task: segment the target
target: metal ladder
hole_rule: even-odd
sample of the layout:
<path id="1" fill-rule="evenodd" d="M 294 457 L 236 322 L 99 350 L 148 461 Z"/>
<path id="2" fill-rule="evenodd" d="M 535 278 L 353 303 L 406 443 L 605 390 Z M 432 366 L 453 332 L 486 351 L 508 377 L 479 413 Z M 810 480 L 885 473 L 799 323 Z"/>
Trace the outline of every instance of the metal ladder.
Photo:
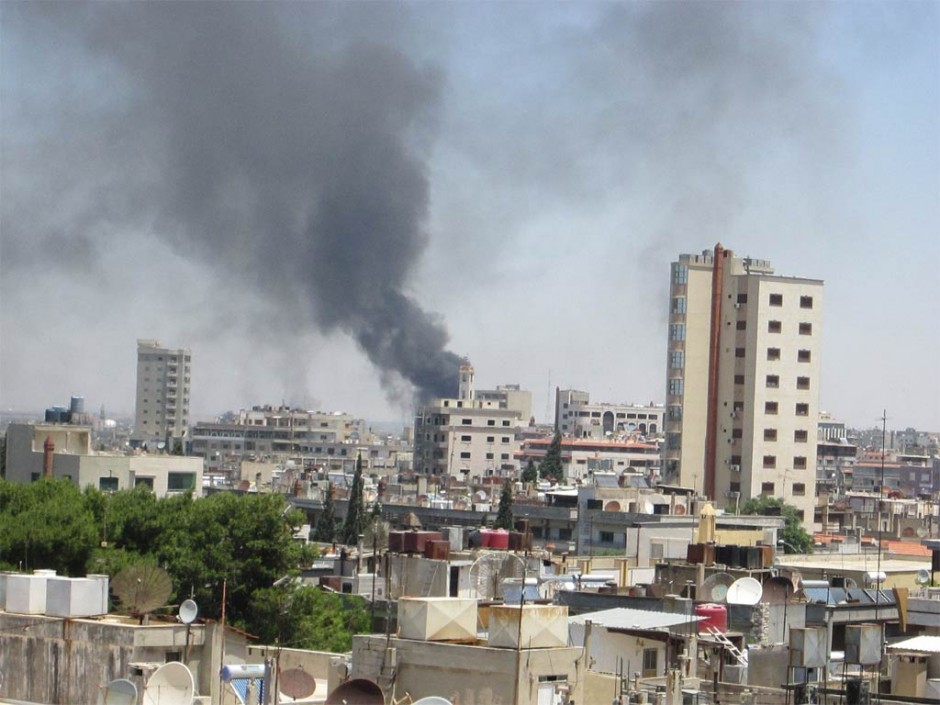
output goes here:
<path id="1" fill-rule="evenodd" d="M 720 631 L 713 626 L 710 625 L 706 627 L 706 632 L 710 635 L 728 651 L 732 654 L 740 665 L 746 666 L 748 662 L 743 653 Z"/>

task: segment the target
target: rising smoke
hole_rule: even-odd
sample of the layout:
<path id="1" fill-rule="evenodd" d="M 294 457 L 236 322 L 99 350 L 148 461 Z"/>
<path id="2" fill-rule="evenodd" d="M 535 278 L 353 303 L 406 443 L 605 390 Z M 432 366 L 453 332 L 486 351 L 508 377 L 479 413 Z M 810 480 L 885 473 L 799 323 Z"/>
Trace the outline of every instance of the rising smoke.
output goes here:
<path id="1" fill-rule="evenodd" d="M 66 223 L 40 223 L 13 208 L 5 226 L 35 232 L 9 238 L 8 258 L 26 257 L 22 243 L 28 239 L 58 248 L 70 243 L 77 253 L 92 251 L 95 245 L 75 242 L 102 228 L 152 231 L 178 249 L 244 281 L 270 301 L 283 330 L 303 329 L 314 323 L 324 331 L 340 330 L 350 335 L 378 369 L 390 394 L 406 380 L 419 398 L 454 395 L 459 358 L 445 348 L 449 337 L 441 320 L 423 309 L 408 290 L 410 274 L 426 247 L 429 188 L 423 143 L 438 101 L 441 79 L 434 71 L 415 65 L 395 49 L 362 39 L 336 41 L 334 8 L 273 4 L 199 2 L 77 6 L 62 4 L 7 8 L 7 20 L 25 25 L 55 45 L 55 36 L 69 37 L 97 71 L 84 100 L 61 99 L 53 108 L 65 133 L 60 153 L 46 140 L 48 155 L 62 160 L 62 184 L 46 186 L 82 199 Z M 69 153 L 84 163 L 70 166 Z"/>

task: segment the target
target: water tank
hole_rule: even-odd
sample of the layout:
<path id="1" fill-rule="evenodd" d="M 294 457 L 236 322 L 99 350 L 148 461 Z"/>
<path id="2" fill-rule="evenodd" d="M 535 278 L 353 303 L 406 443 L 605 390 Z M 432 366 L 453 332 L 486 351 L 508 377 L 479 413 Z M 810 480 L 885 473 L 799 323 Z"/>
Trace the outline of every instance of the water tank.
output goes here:
<path id="1" fill-rule="evenodd" d="M 488 547 L 492 549 L 503 550 L 508 550 L 509 546 L 509 532 L 502 529 L 490 531 L 489 538 L 489 542 Z"/>
<path id="2" fill-rule="evenodd" d="M 84 398 L 80 396 L 72 396 L 70 400 L 70 405 L 69 409 L 72 414 L 84 414 Z"/>
<path id="3" fill-rule="evenodd" d="M 723 633 L 727 631 L 727 608 L 723 605 L 711 603 L 696 605 L 694 612 L 696 616 L 704 617 L 704 619 L 698 623 L 698 629 L 699 633 L 707 632 L 709 626 Z"/>

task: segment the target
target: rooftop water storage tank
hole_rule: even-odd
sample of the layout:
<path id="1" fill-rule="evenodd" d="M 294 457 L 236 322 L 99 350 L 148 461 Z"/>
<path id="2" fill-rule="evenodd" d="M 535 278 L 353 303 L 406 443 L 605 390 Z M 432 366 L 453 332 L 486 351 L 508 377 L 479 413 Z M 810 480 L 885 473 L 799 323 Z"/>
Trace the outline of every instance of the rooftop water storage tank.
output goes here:
<path id="1" fill-rule="evenodd" d="M 698 623 L 698 633 L 707 633 L 710 627 L 722 633 L 727 632 L 727 609 L 724 605 L 709 603 L 696 605 L 694 611 L 696 616 L 704 617 L 704 619 Z"/>
<path id="2" fill-rule="evenodd" d="M 508 550 L 509 546 L 509 532 L 502 529 L 490 530 L 488 547 L 492 549 L 501 550 Z"/>
<path id="3" fill-rule="evenodd" d="M 31 575 L 19 574 L 8 574 L 6 580 L 6 602 L 4 607 L 7 612 L 26 614 L 44 614 L 46 607 L 46 586 L 49 575 L 40 573 Z"/>
<path id="4" fill-rule="evenodd" d="M 100 588 L 100 583 L 97 579 L 81 578 L 72 578 L 60 576 L 51 576 L 47 579 L 46 590 L 46 614 L 50 616 L 68 618 L 78 618 L 96 616 L 108 613 L 106 609 L 102 611 Z"/>

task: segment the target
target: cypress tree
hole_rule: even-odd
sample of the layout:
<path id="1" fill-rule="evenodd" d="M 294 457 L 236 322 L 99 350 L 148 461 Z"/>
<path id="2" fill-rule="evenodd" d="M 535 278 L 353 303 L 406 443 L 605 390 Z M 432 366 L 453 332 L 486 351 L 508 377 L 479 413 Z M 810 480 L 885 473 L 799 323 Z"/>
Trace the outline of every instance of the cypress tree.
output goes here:
<path id="1" fill-rule="evenodd" d="M 366 521 L 363 497 L 362 468 L 362 458 L 360 453 L 357 458 L 356 468 L 349 497 L 347 512 L 342 530 L 342 541 L 347 545 L 356 545 L 359 535 L 363 533 Z"/>
<path id="2" fill-rule="evenodd" d="M 323 508 L 312 535 L 313 540 L 326 543 L 332 543 L 335 539 L 336 533 L 335 516 L 335 512 L 332 494 L 333 494 L 333 485 L 330 481 L 328 484 L 323 503 Z"/>
<path id="3" fill-rule="evenodd" d="M 563 478 L 563 472 L 561 452 L 561 435 L 560 431 L 556 431 L 539 469 L 539 474 L 542 479 L 554 478 L 557 482 Z"/>
<path id="4" fill-rule="evenodd" d="M 497 516 L 494 524 L 494 528 L 510 530 L 513 528 L 513 518 L 512 507 L 513 501 L 511 480 L 507 479 L 503 486 L 499 502 Z"/>

